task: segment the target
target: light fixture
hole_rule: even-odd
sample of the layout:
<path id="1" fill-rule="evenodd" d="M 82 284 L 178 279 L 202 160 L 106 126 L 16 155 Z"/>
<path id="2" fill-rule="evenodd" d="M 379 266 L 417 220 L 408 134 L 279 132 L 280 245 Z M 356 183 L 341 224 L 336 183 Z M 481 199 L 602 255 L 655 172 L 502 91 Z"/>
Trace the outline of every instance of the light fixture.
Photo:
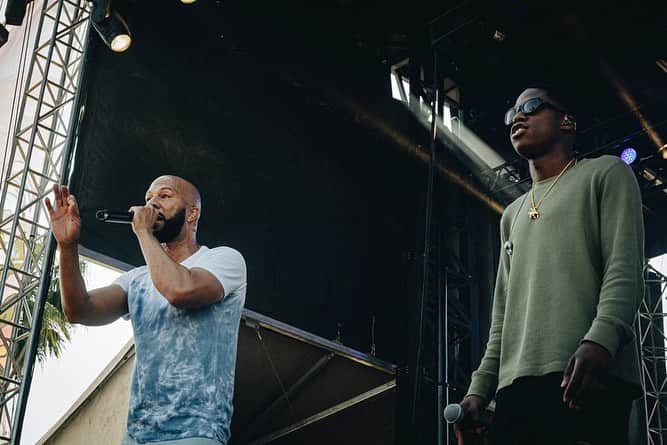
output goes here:
<path id="1" fill-rule="evenodd" d="M 493 40 L 494 40 L 499 43 L 503 42 L 504 41 L 506 36 L 503 32 L 499 30 L 495 30 L 494 34 L 493 35 Z"/>
<path id="2" fill-rule="evenodd" d="M 0 24 L 0 47 L 1 47 L 5 44 L 6 44 L 9 38 L 9 33 L 6 27 L 1 23 Z"/>
<path id="3" fill-rule="evenodd" d="M 180 0 L 182 4 L 186 4 L 187 5 L 192 4 L 196 2 L 196 0 Z"/>
<path id="4" fill-rule="evenodd" d="M 6 4 L 5 12 L 5 16 L 6 24 L 17 26 L 21 26 L 26 13 L 27 3 L 33 0 L 8 0 Z"/>
<path id="5" fill-rule="evenodd" d="M 631 147 L 627 147 L 622 151 L 620 156 L 623 161 L 624 162 L 629 165 L 633 163 L 637 158 L 637 151 L 633 148 Z"/>
<path id="6" fill-rule="evenodd" d="M 132 42 L 132 37 L 126 22 L 115 9 L 105 14 L 104 18 L 100 21 L 93 20 L 92 23 L 97 32 L 108 47 L 115 52 L 124 52 L 129 48 Z"/>
<path id="7" fill-rule="evenodd" d="M 656 64 L 661 70 L 667 74 L 667 59 L 661 58 L 657 60 L 656 59 Z"/>

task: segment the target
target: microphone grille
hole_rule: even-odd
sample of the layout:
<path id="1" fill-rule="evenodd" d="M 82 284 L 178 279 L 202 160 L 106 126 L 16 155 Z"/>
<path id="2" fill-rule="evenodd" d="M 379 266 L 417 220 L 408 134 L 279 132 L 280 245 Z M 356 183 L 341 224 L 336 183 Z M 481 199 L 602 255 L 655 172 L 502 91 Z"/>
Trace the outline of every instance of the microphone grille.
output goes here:
<path id="1" fill-rule="evenodd" d="M 447 423 L 451 424 L 459 422 L 463 417 L 464 413 L 462 408 L 460 404 L 450 404 L 445 407 L 443 415 Z"/>

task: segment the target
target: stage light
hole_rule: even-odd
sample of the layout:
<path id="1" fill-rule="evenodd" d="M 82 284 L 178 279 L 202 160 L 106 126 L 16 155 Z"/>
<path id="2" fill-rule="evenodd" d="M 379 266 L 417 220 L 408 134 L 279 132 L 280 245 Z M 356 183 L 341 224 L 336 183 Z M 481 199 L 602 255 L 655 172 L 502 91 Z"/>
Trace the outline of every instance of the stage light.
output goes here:
<path id="1" fill-rule="evenodd" d="M 661 58 L 656 61 L 657 66 L 663 71 L 667 74 L 667 59 Z"/>
<path id="2" fill-rule="evenodd" d="M 628 147 L 623 150 L 620 156 L 623 161 L 624 162 L 629 165 L 633 163 L 637 158 L 637 153 L 635 149 L 631 147 Z"/>
<path id="3" fill-rule="evenodd" d="M 5 12 L 5 16 L 6 24 L 17 26 L 21 26 L 26 13 L 27 4 L 33 0 L 8 0 L 6 4 Z"/>
<path id="4" fill-rule="evenodd" d="M 198 0 L 180 0 L 182 4 L 187 4 L 187 5 L 195 3 Z"/>
<path id="5" fill-rule="evenodd" d="M 104 18 L 100 21 L 93 20 L 92 23 L 97 32 L 108 47 L 115 52 L 124 52 L 129 48 L 132 42 L 132 37 L 126 22 L 117 11 L 113 10 L 106 14 Z"/>
<path id="6" fill-rule="evenodd" d="M 666 144 L 662 146 L 659 151 L 662 155 L 663 160 L 664 159 L 667 159 L 667 144 Z"/>
<path id="7" fill-rule="evenodd" d="M 9 37 L 9 33 L 7 29 L 0 22 L 0 47 L 1 47 L 6 43 L 7 43 Z"/>

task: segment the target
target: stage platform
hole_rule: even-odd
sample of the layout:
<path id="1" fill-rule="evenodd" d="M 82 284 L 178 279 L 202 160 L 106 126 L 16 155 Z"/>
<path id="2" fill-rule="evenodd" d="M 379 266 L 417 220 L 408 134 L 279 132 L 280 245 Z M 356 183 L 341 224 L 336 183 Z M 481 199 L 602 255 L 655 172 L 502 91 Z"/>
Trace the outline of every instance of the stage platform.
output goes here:
<path id="1" fill-rule="evenodd" d="M 395 444 L 396 394 L 396 366 L 364 353 L 246 309 L 243 313 L 240 328 L 236 374 L 234 411 L 231 445 L 297 444 Z M 134 360 L 134 343 L 130 341 L 69 410 L 36 445 L 117 445 L 124 431 L 131 371 Z"/>

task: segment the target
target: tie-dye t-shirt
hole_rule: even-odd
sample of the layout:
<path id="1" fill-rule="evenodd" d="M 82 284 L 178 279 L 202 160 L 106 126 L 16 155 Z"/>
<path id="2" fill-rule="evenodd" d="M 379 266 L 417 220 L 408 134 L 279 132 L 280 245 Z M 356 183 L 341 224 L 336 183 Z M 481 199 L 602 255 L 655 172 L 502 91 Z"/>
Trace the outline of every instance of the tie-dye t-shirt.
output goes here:
<path id="1" fill-rule="evenodd" d="M 226 247 L 208 248 L 203 246 L 180 264 L 188 268 L 202 268 L 213 274 L 223 286 L 226 296 L 220 301 L 199 309 L 176 309 L 154 287 L 146 266 L 133 269 L 117 279 L 115 283 L 124 289 L 128 297 L 129 315 L 133 326 L 135 346 L 135 362 L 131 385 L 127 426 L 128 435 L 140 442 L 149 442 L 199 437 L 216 439 L 225 445 L 229 440 L 239 323 L 246 293 L 246 267 L 242 255 L 236 250 Z"/>

